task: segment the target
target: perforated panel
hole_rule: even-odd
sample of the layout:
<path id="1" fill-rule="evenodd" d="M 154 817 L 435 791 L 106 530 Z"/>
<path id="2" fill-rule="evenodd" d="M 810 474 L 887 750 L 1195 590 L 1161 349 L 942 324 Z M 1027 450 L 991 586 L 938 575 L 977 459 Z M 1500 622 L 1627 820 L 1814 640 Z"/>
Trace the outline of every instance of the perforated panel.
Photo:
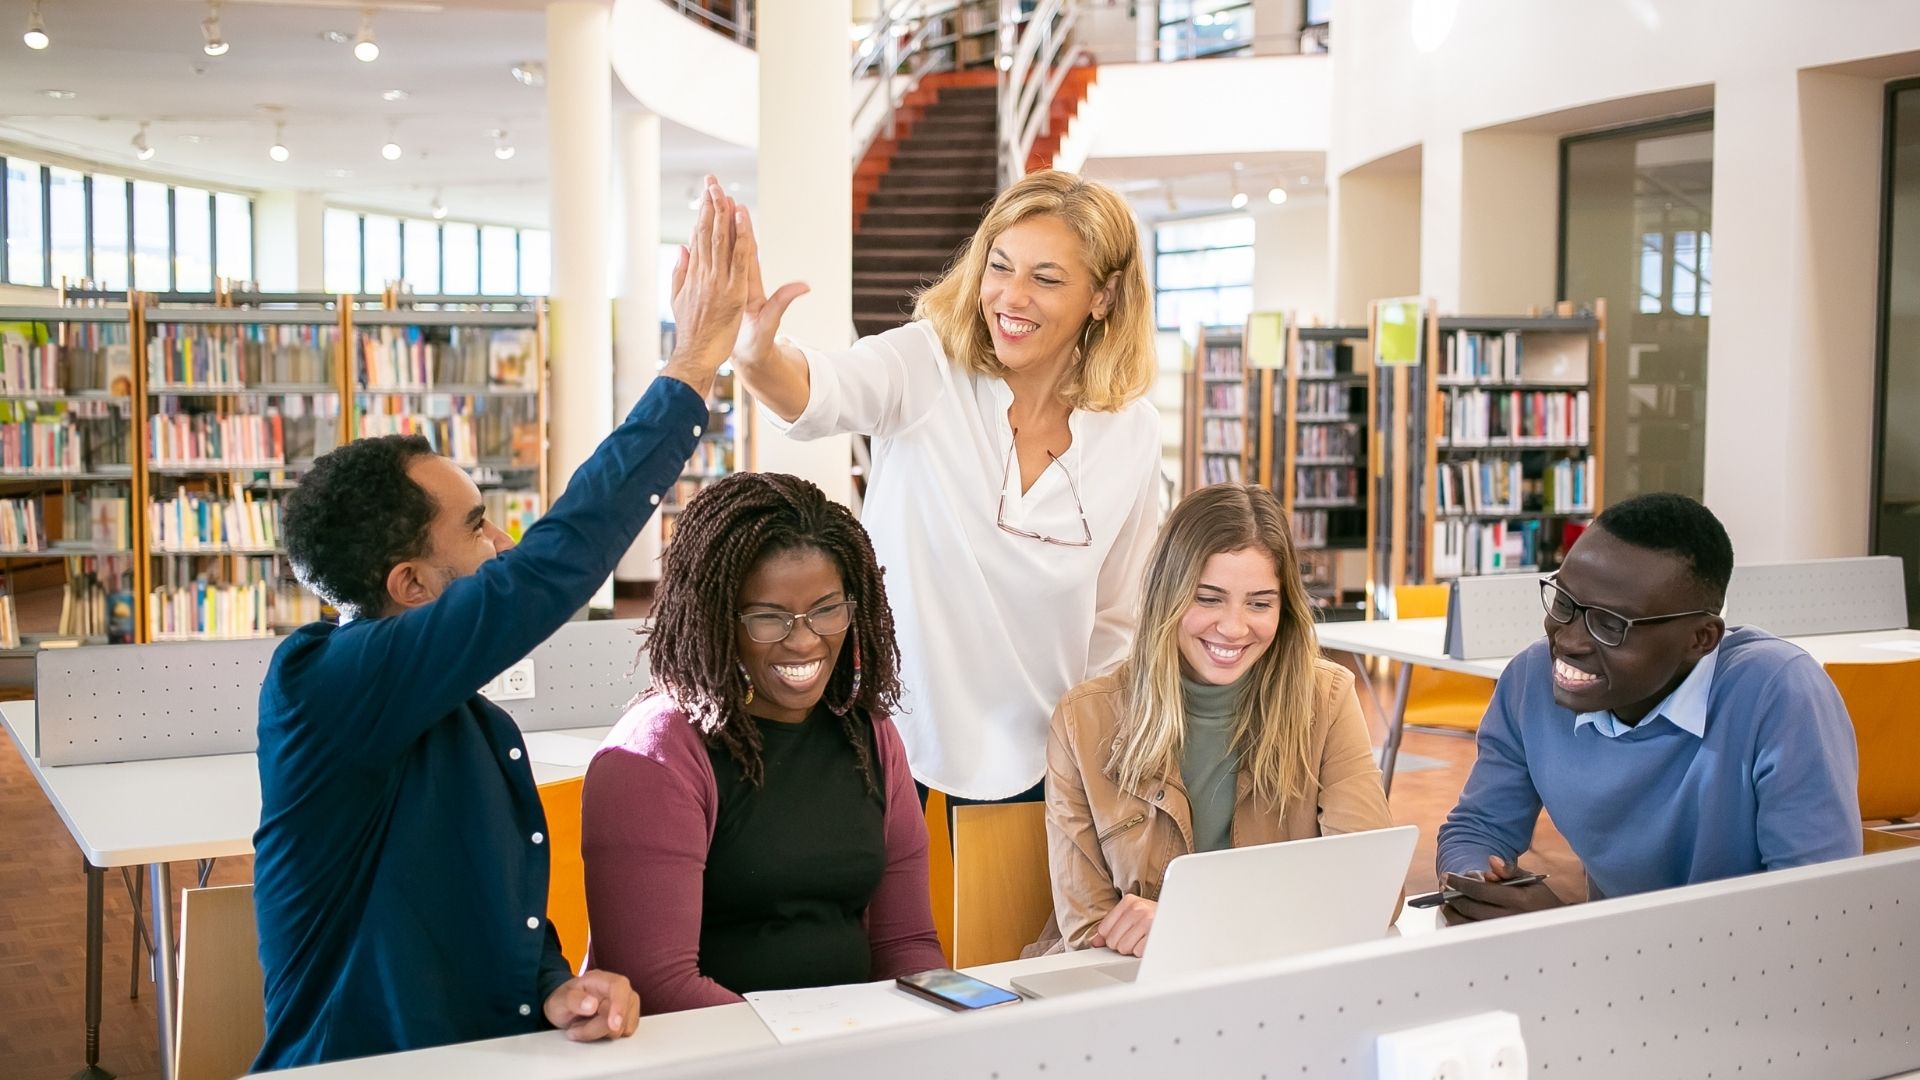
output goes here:
<path id="1" fill-rule="evenodd" d="M 646 1071 L 648 1079 L 779 1075 L 785 1080 L 899 1076 L 993 1080 L 1203 1077 L 1277 1080 L 1374 1077 L 1374 1040 L 1380 1034 L 1500 1008 L 1519 1014 L 1536 1080 L 1772 1078 L 1776 1080 L 1870 1080 L 1920 1066 L 1920 853 L 1902 853 L 1579 907 L 1558 914 L 1510 920 L 1321 954 L 1312 961 L 1178 989 L 1131 988 L 1029 1003 L 922 1026 Z M 638 1075 L 609 1064 L 604 1076 Z"/>
<path id="2" fill-rule="evenodd" d="M 1538 574 L 1501 574 L 1458 578 L 1449 613 L 1448 655 L 1456 659 L 1477 659 L 1513 656 L 1543 635 L 1543 615 Z"/>
<path id="3" fill-rule="evenodd" d="M 260 685 L 278 639 L 45 649 L 37 657 L 36 717 L 41 761 L 49 766 L 254 752 Z M 648 669 L 638 653 L 640 620 L 569 622 L 531 654 L 535 664 L 535 698 L 500 703 L 524 730 L 534 731 L 613 724 L 627 702 L 648 683 Z"/>
<path id="4" fill-rule="evenodd" d="M 1781 637 L 1903 628 L 1908 624 L 1902 560 L 1896 557 L 1869 557 L 1736 566 L 1728 594 L 1726 621 L 1731 625 L 1753 625 Z"/>

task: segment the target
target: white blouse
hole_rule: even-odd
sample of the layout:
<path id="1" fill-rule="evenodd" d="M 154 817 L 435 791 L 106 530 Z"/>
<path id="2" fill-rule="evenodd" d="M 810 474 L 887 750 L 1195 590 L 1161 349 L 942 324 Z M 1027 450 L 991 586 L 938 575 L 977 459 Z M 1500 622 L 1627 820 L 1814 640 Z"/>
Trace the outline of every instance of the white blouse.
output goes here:
<path id="1" fill-rule="evenodd" d="M 1066 691 L 1121 661 L 1132 639 L 1141 580 L 1160 519 L 1159 418 L 1144 398 L 1116 412 L 1074 411 L 1069 418 L 1072 446 L 1022 494 L 1016 465 L 1009 471 L 1011 390 L 1002 379 L 968 371 L 949 360 L 932 326 L 922 320 L 860 341 L 840 353 L 805 349 L 811 386 L 808 405 L 791 426 L 766 413 L 774 428 L 803 441 L 839 432 L 873 436 L 872 462 L 863 517 L 885 578 L 901 654 L 904 714 L 895 716 L 914 776 L 929 787 L 970 799 L 998 799 L 1018 794 L 1041 781 L 1050 714 Z M 1011 534 L 997 526 L 1004 479 L 1006 525 L 1075 543 L 1085 536 L 1073 488 L 1077 484 L 1092 546 L 1063 546 Z"/>

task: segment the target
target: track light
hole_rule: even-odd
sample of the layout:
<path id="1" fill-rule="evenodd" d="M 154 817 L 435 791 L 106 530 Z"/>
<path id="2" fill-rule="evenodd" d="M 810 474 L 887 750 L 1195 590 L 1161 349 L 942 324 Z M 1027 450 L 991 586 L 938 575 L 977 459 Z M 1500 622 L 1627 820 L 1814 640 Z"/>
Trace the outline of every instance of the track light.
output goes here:
<path id="1" fill-rule="evenodd" d="M 512 65 L 511 74 L 515 81 L 528 88 L 542 88 L 546 82 L 546 74 L 544 64 L 538 61 L 522 61 Z"/>
<path id="2" fill-rule="evenodd" d="M 436 220 L 444 220 L 448 214 L 448 209 L 441 195 L 436 194 L 430 206 L 431 216 Z"/>
<path id="3" fill-rule="evenodd" d="M 508 140 L 508 132 L 496 128 L 489 133 L 495 139 L 494 156 L 501 161 L 511 160 L 515 155 L 516 149 Z"/>
<path id="4" fill-rule="evenodd" d="M 229 45 L 224 39 L 221 28 L 219 10 L 219 0 L 210 0 L 208 14 L 201 24 L 203 32 L 204 42 L 203 50 L 206 55 L 216 57 L 224 55 L 229 51 Z"/>
<path id="5" fill-rule="evenodd" d="M 1288 198 L 1288 192 L 1281 186 L 1277 184 L 1267 191 L 1267 200 L 1272 204 L 1277 205 L 1284 204 Z"/>
<path id="6" fill-rule="evenodd" d="M 1231 207 L 1236 210 L 1243 209 L 1249 203 L 1249 197 L 1245 191 L 1236 191 L 1232 197 L 1231 202 Z"/>
<path id="7" fill-rule="evenodd" d="M 364 63 L 370 63 L 378 59 L 381 50 L 374 37 L 372 26 L 373 12 L 371 8 L 362 10 L 362 20 L 353 47 L 353 53 L 356 59 Z"/>
<path id="8" fill-rule="evenodd" d="M 392 128 L 390 126 L 388 138 L 381 148 L 381 157 L 388 161 L 397 161 L 402 157 L 403 151 Z"/>
<path id="9" fill-rule="evenodd" d="M 47 49 L 50 44 L 50 38 L 46 31 L 40 8 L 40 0 L 34 0 L 27 28 L 22 37 L 23 43 L 29 48 L 37 51 Z"/>
<path id="10" fill-rule="evenodd" d="M 276 162 L 286 162 L 290 157 L 290 152 L 284 143 L 283 134 L 283 122 L 275 121 L 275 139 L 268 152 L 270 158 Z"/>
<path id="11" fill-rule="evenodd" d="M 143 161 L 151 159 L 155 154 L 155 149 L 150 143 L 148 136 L 148 122 L 142 121 L 139 125 L 139 132 L 131 139 L 131 144 L 135 151 L 138 159 Z"/>

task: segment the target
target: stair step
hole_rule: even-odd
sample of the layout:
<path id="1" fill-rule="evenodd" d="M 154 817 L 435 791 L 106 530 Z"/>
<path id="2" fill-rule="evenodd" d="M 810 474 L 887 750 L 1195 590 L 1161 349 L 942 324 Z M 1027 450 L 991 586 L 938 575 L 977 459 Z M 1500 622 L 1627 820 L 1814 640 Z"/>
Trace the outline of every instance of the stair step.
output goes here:
<path id="1" fill-rule="evenodd" d="M 981 214 L 997 194 L 997 188 L 985 185 L 980 186 L 935 188 L 929 187 L 881 188 L 868 197 L 868 210 L 881 209 L 926 208 L 953 211 L 969 211 L 977 215 Z"/>
<path id="2" fill-rule="evenodd" d="M 922 270 L 885 270 L 863 269 L 856 267 L 852 272 L 852 279 L 855 289 L 888 287 L 910 289 L 929 282 L 938 276 L 938 271 L 930 272 Z"/>
<path id="3" fill-rule="evenodd" d="M 927 244 L 950 245 L 971 236 L 972 227 L 922 226 L 908 226 L 889 223 L 880 227 L 863 229 L 859 234 L 860 242 L 883 241 L 898 243 L 904 241 L 923 241 Z"/>
<path id="4" fill-rule="evenodd" d="M 860 233 L 878 229 L 913 228 L 936 228 L 954 231 L 962 236 L 970 235 L 977 226 L 981 215 L 967 211 L 949 211 L 930 208 L 909 208 L 888 207 L 869 209 L 860 219 L 858 229 Z"/>
<path id="5" fill-rule="evenodd" d="M 933 249 L 899 249 L 888 251 L 865 251 L 852 254 L 852 267 L 854 271 L 877 270 L 927 271 L 944 267 L 951 257 L 951 250 Z"/>
<path id="6" fill-rule="evenodd" d="M 989 166 L 998 162 L 993 144 L 977 145 L 955 144 L 938 141 L 926 142 L 913 140 L 899 146 L 892 158 L 892 167 L 897 168 L 907 164 L 920 162 L 939 163 L 958 161 L 965 162 L 983 162 Z"/>

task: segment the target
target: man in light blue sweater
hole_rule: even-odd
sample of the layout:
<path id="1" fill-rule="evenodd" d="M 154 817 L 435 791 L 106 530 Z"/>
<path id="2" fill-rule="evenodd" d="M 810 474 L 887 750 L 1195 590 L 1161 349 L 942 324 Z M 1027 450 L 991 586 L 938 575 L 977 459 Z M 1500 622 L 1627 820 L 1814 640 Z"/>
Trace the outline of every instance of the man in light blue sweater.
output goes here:
<path id="1" fill-rule="evenodd" d="M 1703 505 L 1679 495 L 1657 494 L 1633 498 L 1604 511 L 1542 587 L 1546 636 L 1515 658 L 1500 678 L 1478 736 L 1478 757 L 1459 802 L 1438 833 L 1438 868 L 1446 886 L 1462 893 L 1448 905 L 1456 917 L 1481 919 L 1556 906 L 1561 902 L 1545 884 L 1495 884 L 1520 873 L 1515 860 L 1529 846 L 1543 805 L 1584 865 L 1594 900 L 1858 855 L 1862 849 L 1853 727 L 1837 691 L 1818 663 L 1797 647 L 1751 627 L 1728 629 L 1720 616 L 1735 557 L 1724 527 Z"/>

